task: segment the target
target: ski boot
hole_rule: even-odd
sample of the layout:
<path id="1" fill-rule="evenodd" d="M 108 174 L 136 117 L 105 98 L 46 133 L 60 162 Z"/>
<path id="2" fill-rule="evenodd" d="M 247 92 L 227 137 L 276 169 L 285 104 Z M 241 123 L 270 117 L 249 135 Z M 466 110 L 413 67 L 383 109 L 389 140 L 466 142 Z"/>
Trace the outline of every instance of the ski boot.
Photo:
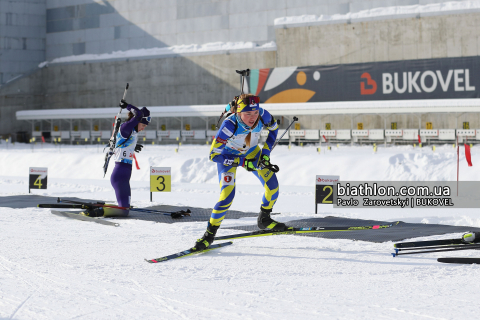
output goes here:
<path id="1" fill-rule="evenodd" d="M 272 209 L 266 209 L 262 207 L 257 221 L 258 228 L 262 230 L 267 229 L 274 231 L 283 231 L 287 230 L 287 226 L 284 224 L 276 221 L 271 218 L 270 216 Z"/>
<path id="2" fill-rule="evenodd" d="M 479 243 L 480 241 L 480 232 L 468 232 L 462 235 L 462 241 L 465 243 Z"/>
<path id="3" fill-rule="evenodd" d="M 103 207 L 100 207 L 96 208 L 90 208 L 85 211 L 80 213 L 82 215 L 90 217 L 100 217 L 104 216 L 104 209 Z"/>
<path id="4" fill-rule="evenodd" d="M 210 245 L 214 240 L 217 231 L 219 227 L 220 226 L 213 226 L 209 224 L 205 233 L 202 238 L 198 239 L 195 244 L 195 245 L 192 249 L 196 251 L 199 251 L 204 250 L 210 246 Z"/>

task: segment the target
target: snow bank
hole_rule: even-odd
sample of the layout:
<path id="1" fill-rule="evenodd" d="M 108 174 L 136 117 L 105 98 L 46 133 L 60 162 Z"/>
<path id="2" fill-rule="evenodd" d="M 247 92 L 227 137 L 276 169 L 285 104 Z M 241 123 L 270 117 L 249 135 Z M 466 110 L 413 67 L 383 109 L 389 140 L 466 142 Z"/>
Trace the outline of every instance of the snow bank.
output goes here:
<path id="1" fill-rule="evenodd" d="M 317 15 L 308 15 L 284 17 L 278 18 L 274 20 L 275 27 L 280 27 L 327 24 L 338 23 L 350 23 L 366 21 L 379 20 L 414 17 L 420 17 L 453 14 L 468 13 L 480 11 L 480 1 L 453 1 L 451 2 L 438 3 L 423 5 L 400 6 L 382 7 L 360 11 L 355 13 L 315 16 Z"/>
<path id="2" fill-rule="evenodd" d="M 315 175 L 340 175 L 342 180 L 389 181 L 456 181 L 456 149 L 449 145 L 437 146 L 435 153 L 431 147 L 415 148 L 411 145 L 387 147 L 379 146 L 376 154 L 370 146 L 333 145 L 329 152 L 324 144 L 321 149 L 321 153 L 317 152 L 316 146 L 299 147 L 294 145 L 290 150 L 287 146 L 279 145 L 272 154 L 272 162 L 280 166 L 278 175 L 281 185 L 298 186 L 310 186 L 314 183 Z M 49 177 L 56 178 L 89 179 L 94 180 L 103 179 L 103 145 L 71 146 L 56 146 L 49 144 L 24 145 L 16 144 L 13 148 L 10 143 L 8 151 L 4 142 L 0 146 L 1 151 L 0 158 L 1 163 L 8 164 L 0 167 L 0 176 L 26 176 L 29 167 L 49 167 Z M 172 183 L 201 183 L 218 184 L 216 164 L 208 160 L 210 146 L 182 145 L 177 153 L 177 145 L 146 145 L 142 152 L 136 155 L 142 170 L 134 170 L 131 181 L 149 181 L 149 166 L 159 166 L 172 167 Z M 460 180 L 480 181 L 480 170 L 476 170 L 476 160 L 480 155 L 480 148 L 472 147 L 472 156 L 474 167 L 468 167 L 464 157 L 463 147 L 461 147 L 460 172 Z M 257 179 L 251 174 L 242 169 L 236 174 L 243 184 L 258 184 Z M 115 164 L 111 162 L 107 178 Z"/>
<path id="3" fill-rule="evenodd" d="M 39 64 L 38 68 L 43 68 L 49 64 L 66 63 L 89 61 L 114 60 L 122 59 L 148 57 L 148 58 L 169 56 L 174 55 L 194 55 L 217 54 L 224 54 L 230 52 L 261 51 L 269 51 L 276 50 L 276 43 L 273 41 L 259 46 L 253 42 L 217 42 L 202 44 L 179 45 L 161 48 L 137 49 L 122 51 L 116 51 L 111 53 L 97 54 L 86 54 L 63 57 L 54 59 L 48 62 L 46 61 Z"/>

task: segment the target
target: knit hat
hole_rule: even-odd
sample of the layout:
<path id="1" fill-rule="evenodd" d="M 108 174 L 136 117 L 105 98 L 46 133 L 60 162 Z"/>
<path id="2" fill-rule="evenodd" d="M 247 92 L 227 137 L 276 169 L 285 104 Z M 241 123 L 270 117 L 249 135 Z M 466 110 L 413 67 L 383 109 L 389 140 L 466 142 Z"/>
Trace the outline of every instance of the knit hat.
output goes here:
<path id="1" fill-rule="evenodd" d="M 141 118 L 140 123 L 147 125 L 149 125 L 149 124 L 151 121 L 150 111 L 145 107 L 144 106 L 141 110 L 141 111 L 143 115 L 142 120 Z"/>

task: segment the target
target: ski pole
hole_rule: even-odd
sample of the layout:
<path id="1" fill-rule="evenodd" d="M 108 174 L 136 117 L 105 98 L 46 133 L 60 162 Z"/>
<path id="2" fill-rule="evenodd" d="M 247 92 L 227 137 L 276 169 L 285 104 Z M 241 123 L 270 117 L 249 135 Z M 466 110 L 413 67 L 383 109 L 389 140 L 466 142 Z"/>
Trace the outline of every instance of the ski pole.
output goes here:
<path id="1" fill-rule="evenodd" d="M 190 209 L 185 210 L 181 210 L 174 212 L 160 210 L 150 209 L 139 208 L 131 207 L 130 210 L 132 210 L 140 212 L 144 212 L 149 213 L 147 212 L 154 213 L 162 213 L 171 214 L 182 213 L 189 216 L 191 212 Z"/>
<path id="2" fill-rule="evenodd" d="M 293 118 L 293 120 L 285 130 L 278 140 L 277 139 L 274 145 L 273 144 L 271 151 L 269 152 L 272 152 L 275 147 L 281 139 L 287 132 L 291 126 L 295 121 L 298 121 L 298 119 L 295 115 Z M 275 173 L 279 172 L 279 167 L 270 163 L 268 166 L 263 166 L 262 168 L 271 170 L 272 171 Z"/>
<path id="3" fill-rule="evenodd" d="M 396 248 L 410 248 L 427 247 L 441 245 L 446 245 L 461 244 L 465 243 L 460 239 L 444 239 L 440 240 L 432 240 L 412 242 L 407 242 L 395 243 L 394 246 Z"/>
<path id="4" fill-rule="evenodd" d="M 473 245 L 473 243 L 471 244 L 465 243 L 463 244 L 456 244 L 448 245 L 430 246 L 423 247 L 407 248 L 403 248 L 395 249 L 395 251 L 409 251 L 422 250 L 435 249 L 454 248 L 459 248 L 465 246 L 469 246 Z"/>
<path id="5" fill-rule="evenodd" d="M 428 253 L 439 252 L 454 251 L 461 250 L 480 249 L 480 244 L 478 245 L 467 245 L 467 247 L 460 247 L 448 249 L 436 250 L 428 250 L 412 252 L 399 253 L 397 252 L 392 254 L 393 257 L 400 255 L 415 254 Z"/>
<path id="6" fill-rule="evenodd" d="M 269 152 L 273 151 L 273 150 L 278 143 L 281 139 L 287 132 L 291 126 L 295 121 L 298 121 L 298 119 L 295 115 L 293 118 L 293 120 L 290 124 L 285 130 L 278 140 L 275 143 L 272 147 L 271 151 Z"/>

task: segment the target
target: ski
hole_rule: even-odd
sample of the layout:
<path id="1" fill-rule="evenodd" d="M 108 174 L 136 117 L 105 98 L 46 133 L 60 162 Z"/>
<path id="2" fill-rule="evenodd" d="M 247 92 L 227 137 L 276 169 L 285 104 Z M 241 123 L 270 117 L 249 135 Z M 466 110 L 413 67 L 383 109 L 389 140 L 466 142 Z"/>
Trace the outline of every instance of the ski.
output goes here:
<path id="1" fill-rule="evenodd" d="M 65 217 L 77 220 L 94 222 L 96 223 L 118 227 L 121 226 L 117 223 L 113 222 L 97 217 L 90 217 L 79 214 L 82 212 L 65 211 L 61 211 L 51 210 L 51 213 L 56 215 L 59 216 Z"/>
<path id="2" fill-rule="evenodd" d="M 105 202 L 101 202 L 99 201 L 95 203 L 81 202 L 82 201 L 64 200 L 57 198 L 57 202 L 65 206 L 64 208 L 72 208 L 68 206 L 73 204 L 80 205 L 84 205 L 84 208 L 104 207 L 135 211 L 147 213 L 153 213 L 166 215 L 170 216 L 175 219 L 180 218 L 191 215 L 190 209 L 185 210 L 181 210 L 174 212 L 159 210 L 150 209 L 144 208 L 139 208 L 131 207 L 129 208 L 112 205 L 105 204 Z M 48 204 L 42 205 L 37 206 L 47 208 Z M 63 207 L 58 206 L 54 208 L 61 208 Z"/>
<path id="3" fill-rule="evenodd" d="M 82 204 L 38 204 L 37 207 L 42 208 L 53 208 L 70 209 L 87 209 L 87 206 Z"/>
<path id="4" fill-rule="evenodd" d="M 460 239 L 445 239 L 441 240 L 419 241 L 409 242 L 395 243 L 394 246 L 396 248 L 406 248 L 423 247 L 436 246 L 445 245 L 449 245 L 464 244 L 464 242 Z"/>
<path id="5" fill-rule="evenodd" d="M 392 253 L 392 256 L 395 257 L 401 255 L 415 254 L 430 253 L 438 252 L 455 251 L 463 250 L 480 249 L 480 244 L 463 244 L 465 245 L 460 245 L 452 247 L 444 247 L 440 249 L 421 250 L 419 249 L 421 251 L 398 252 Z M 429 248 L 424 248 L 427 249 Z"/>
<path id="6" fill-rule="evenodd" d="M 442 263 L 446 263 L 465 264 L 480 264 L 480 258 L 468 258 L 456 257 L 454 258 L 438 258 L 437 261 Z"/>
<path id="7" fill-rule="evenodd" d="M 203 253 L 216 249 L 227 246 L 233 244 L 232 242 L 226 242 L 222 243 L 216 244 L 210 246 L 204 250 L 196 251 L 192 251 L 192 249 L 190 249 L 177 253 L 163 257 L 149 260 L 145 259 L 146 262 L 153 263 L 165 262 L 166 261 L 185 257 L 190 256 L 196 254 Z"/>
<path id="8" fill-rule="evenodd" d="M 369 230 L 382 229 L 389 228 L 401 222 L 399 221 L 393 223 L 384 225 L 362 226 L 340 227 L 303 227 L 297 228 L 291 227 L 284 231 L 261 230 L 250 232 L 227 236 L 215 237 L 215 241 L 222 240 L 229 240 L 236 239 L 257 237 L 279 235 L 301 234 L 308 233 L 329 232 L 350 231 Z"/>

